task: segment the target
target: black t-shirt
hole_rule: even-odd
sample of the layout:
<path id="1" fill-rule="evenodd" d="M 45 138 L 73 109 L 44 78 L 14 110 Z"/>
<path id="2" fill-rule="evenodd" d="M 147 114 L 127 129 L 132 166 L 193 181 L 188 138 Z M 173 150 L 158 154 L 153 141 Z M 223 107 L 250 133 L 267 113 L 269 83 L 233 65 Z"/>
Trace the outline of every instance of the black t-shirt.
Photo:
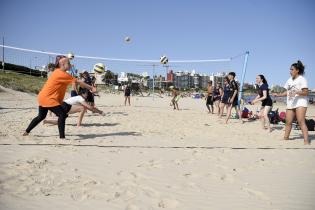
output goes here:
<path id="1" fill-rule="evenodd" d="M 268 84 L 262 84 L 259 88 L 258 94 L 259 92 L 260 97 L 263 97 L 263 91 L 267 91 L 267 98 L 270 98 L 269 91 L 269 89 Z"/>
<path id="2" fill-rule="evenodd" d="M 86 79 L 85 77 L 83 81 L 87 84 L 91 86 L 92 86 L 92 81 L 91 77 L 87 77 Z"/>
<path id="3" fill-rule="evenodd" d="M 238 95 L 239 89 L 238 85 L 235 80 L 233 80 L 231 81 L 229 87 L 230 85 L 230 90 L 231 98 L 236 90 L 237 92 L 237 93 L 235 97 L 239 96 Z"/>
<path id="4" fill-rule="evenodd" d="M 130 87 L 127 86 L 125 90 L 125 94 L 128 95 L 130 95 L 131 91 Z"/>

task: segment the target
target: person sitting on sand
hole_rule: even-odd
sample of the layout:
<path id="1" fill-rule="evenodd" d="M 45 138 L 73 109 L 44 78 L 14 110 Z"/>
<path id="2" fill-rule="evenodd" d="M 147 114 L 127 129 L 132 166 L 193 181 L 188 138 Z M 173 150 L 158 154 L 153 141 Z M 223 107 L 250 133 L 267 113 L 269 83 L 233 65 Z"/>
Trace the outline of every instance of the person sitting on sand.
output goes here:
<path id="1" fill-rule="evenodd" d="M 73 77 L 65 71 L 70 70 L 70 63 L 69 59 L 65 56 L 61 55 L 62 56 L 56 56 L 56 60 L 55 64 L 56 68 L 52 74 L 46 82 L 44 86 L 38 95 L 39 108 L 38 111 L 38 116 L 33 119 L 25 131 L 23 135 L 24 136 L 28 135 L 31 131 L 34 128 L 42 121 L 46 118 L 48 110 L 50 110 L 58 116 L 58 121 L 59 137 L 64 140 L 65 136 L 65 122 L 67 117 L 67 113 L 64 110 L 61 105 L 63 101 L 65 94 L 68 85 L 75 83 L 94 92 L 96 92 L 95 88 Z"/>
<path id="2" fill-rule="evenodd" d="M 172 85 L 170 88 L 172 93 L 173 99 L 172 97 L 171 103 L 174 107 L 174 110 L 177 110 L 175 109 L 179 110 L 178 102 L 180 98 L 180 95 L 177 91 Z"/>
<path id="3" fill-rule="evenodd" d="M 272 107 L 272 100 L 269 94 L 269 89 L 267 81 L 264 76 L 265 75 L 257 75 L 256 79 L 256 83 L 257 83 L 259 88 L 257 97 L 250 103 L 254 105 L 254 104 L 260 101 L 262 102 L 259 114 L 259 116 L 262 122 L 262 125 L 263 129 L 267 129 L 271 132 L 270 124 L 269 119 L 268 113 L 269 113 Z"/>
<path id="4" fill-rule="evenodd" d="M 85 89 L 81 89 L 78 96 L 71 97 L 65 100 L 61 106 L 65 111 L 68 114 L 80 113 L 77 124 L 78 127 L 81 126 L 83 117 L 86 112 L 87 109 L 93 112 L 94 113 L 98 113 L 104 116 L 105 115 L 103 111 L 100 110 L 95 107 L 91 106 L 87 103 L 88 94 L 89 90 Z M 54 124 L 54 125 L 58 124 L 58 121 L 56 120 L 44 120 L 44 124 Z"/>

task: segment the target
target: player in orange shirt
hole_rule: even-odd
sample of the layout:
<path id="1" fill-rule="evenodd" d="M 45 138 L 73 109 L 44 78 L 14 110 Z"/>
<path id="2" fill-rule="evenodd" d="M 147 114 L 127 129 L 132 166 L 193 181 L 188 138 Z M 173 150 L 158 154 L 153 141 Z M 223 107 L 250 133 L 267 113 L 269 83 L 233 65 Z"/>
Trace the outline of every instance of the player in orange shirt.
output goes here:
<path id="1" fill-rule="evenodd" d="M 74 83 L 93 92 L 97 92 L 95 88 L 81 81 L 76 79 L 66 72 L 71 67 L 69 59 L 65 56 L 56 56 L 56 68 L 52 74 L 48 79 L 40 92 L 38 96 L 39 107 L 39 111 L 38 116 L 33 119 L 23 135 L 24 136 L 28 135 L 32 129 L 38 125 L 41 121 L 45 119 L 48 111 L 49 110 L 56 114 L 58 117 L 58 123 L 59 135 L 61 139 L 65 139 L 65 121 L 68 116 L 66 110 L 63 109 L 61 105 L 63 101 L 65 94 L 68 85 Z"/>

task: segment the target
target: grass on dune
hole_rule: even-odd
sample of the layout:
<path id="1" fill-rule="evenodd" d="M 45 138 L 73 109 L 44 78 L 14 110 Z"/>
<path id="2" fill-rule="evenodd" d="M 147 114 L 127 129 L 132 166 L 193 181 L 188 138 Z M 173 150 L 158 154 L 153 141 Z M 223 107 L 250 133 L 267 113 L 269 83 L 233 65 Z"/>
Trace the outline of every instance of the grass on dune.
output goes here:
<path id="1" fill-rule="evenodd" d="M 0 75 L 0 85 L 4 87 L 23 92 L 35 93 L 38 94 L 41 89 L 46 81 L 47 79 L 48 78 L 37 77 L 18 73 L 9 71 L 3 72 L 1 70 Z M 1 93 L 1 88 L 0 91 Z"/>

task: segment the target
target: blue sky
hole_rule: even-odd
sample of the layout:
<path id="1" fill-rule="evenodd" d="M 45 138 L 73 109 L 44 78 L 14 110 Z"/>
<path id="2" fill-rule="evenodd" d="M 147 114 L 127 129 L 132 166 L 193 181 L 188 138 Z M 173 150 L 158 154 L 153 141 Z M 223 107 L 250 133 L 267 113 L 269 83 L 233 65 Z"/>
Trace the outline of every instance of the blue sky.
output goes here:
<path id="1" fill-rule="evenodd" d="M 299 58 L 306 66 L 306 75 L 310 88 L 315 88 L 315 78 L 314 74 L 315 64 L 315 1 L 309 0 L 267 0 L 263 1 L 249 0 L 227 1 L 228 0 L 188 1 L 179 0 L 159 1 L 138 0 L 130 1 L 115 0 L 107 1 L 63 1 L 59 0 L 51 1 L 34 1 L 1 0 L 0 26 L 0 36 L 5 38 L 5 44 L 18 47 L 66 53 L 71 51 L 79 55 L 106 57 L 141 59 L 158 59 L 161 55 L 166 54 L 170 60 L 180 60 L 228 58 L 248 50 L 250 53 L 245 81 L 254 83 L 256 74 L 264 74 L 270 84 L 284 84 L 289 77 L 289 66 Z M 243 56 L 229 63 L 182 64 L 174 64 L 171 68 L 175 70 L 195 70 L 202 73 L 209 73 L 232 68 L 240 76 L 242 70 Z M 107 67 L 115 72 L 126 71 L 139 73 L 145 71 L 150 72 L 152 68 L 149 64 L 137 63 L 104 62 Z M 92 69 L 93 64 L 101 61 L 77 59 L 73 62 L 81 69 Z M 29 59 L 32 65 L 43 65 L 49 59 L 36 55 Z M 4 58 L 13 59 L 13 53 L 6 49 Z M 130 36 L 132 40 L 129 44 L 124 42 L 124 36 Z M 156 71 L 161 74 L 165 73 L 164 67 L 157 67 Z M 16 58 L 17 62 L 25 58 Z"/>

